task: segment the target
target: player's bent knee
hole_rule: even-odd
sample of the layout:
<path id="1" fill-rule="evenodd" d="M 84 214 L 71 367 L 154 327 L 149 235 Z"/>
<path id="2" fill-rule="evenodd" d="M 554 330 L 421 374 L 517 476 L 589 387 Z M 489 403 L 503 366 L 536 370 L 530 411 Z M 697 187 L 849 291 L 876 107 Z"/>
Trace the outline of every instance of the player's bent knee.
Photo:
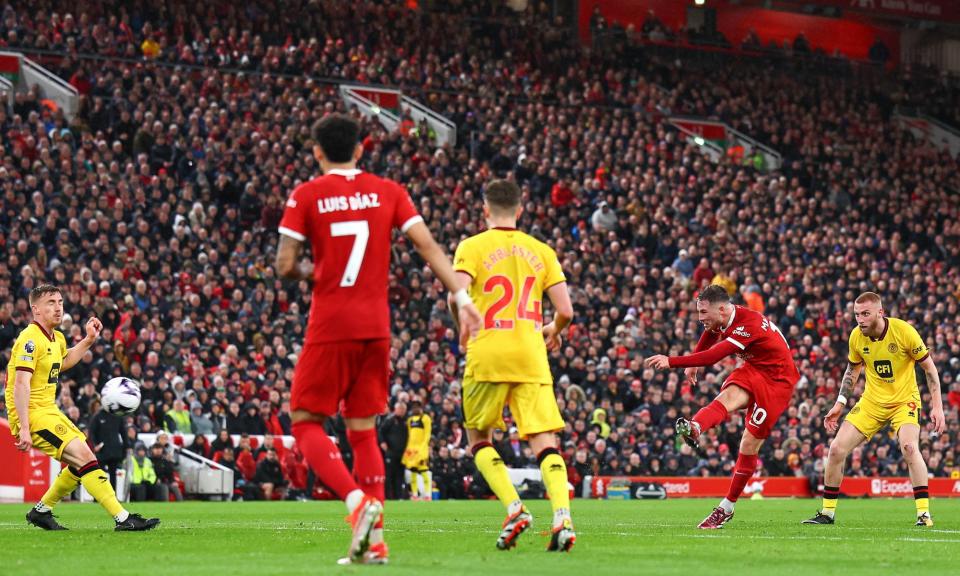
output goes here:
<path id="1" fill-rule="evenodd" d="M 901 444 L 901 450 L 905 457 L 911 457 L 918 453 L 916 444 L 911 442 L 909 443 L 905 443 Z"/>
<path id="2" fill-rule="evenodd" d="M 835 441 L 831 443 L 828 453 L 828 459 L 836 459 L 845 460 L 849 454 L 853 450 L 842 445 L 835 440 Z"/>

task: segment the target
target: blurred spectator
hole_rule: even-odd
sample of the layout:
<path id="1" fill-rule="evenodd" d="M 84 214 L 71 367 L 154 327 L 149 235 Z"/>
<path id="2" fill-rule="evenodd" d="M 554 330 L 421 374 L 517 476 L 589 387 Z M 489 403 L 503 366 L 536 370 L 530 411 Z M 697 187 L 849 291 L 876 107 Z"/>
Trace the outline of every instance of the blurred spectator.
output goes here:
<path id="1" fill-rule="evenodd" d="M 190 417 L 191 425 L 191 430 L 193 434 L 201 435 L 214 434 L 215 429 L 213 421 L 207 415 L 203 414 L 203 405 L 197 401 L 191 402 L 191 413 Z"/>
<path id="2" fill-rule="evenodd" d="M 127 454 L 128 447 L 133 445 L 127 443 L 127 434 L 125 418 L 120 416 L 114 415 L 100 409 L 91 418 L 87 433 L 89 441 L 93 446 L 93 450 L 104 469 L 108 472 L 111 484 L 116 488 L 117 483 L 116 472 L 122 467 Z"/>
<path id="3" fill-rule="evenodd" d="M 175 501 L 183 501 L 183 495 L 175 478 L 175 472 L 173 462 L 164 452 L 163 446 L 157 444 L 151 445 L 150 461 L 156 476 L 157 482 L 156 486 L 157 500 L 162 501 L 168 501 L 172 493 Z"/>
<path id="4" fill-rule="evenodd" d="M 254 479 L 258 484 L 264 499 L 269 500 L 278 499 L 282 499 L 285 493 L 285 489 L 288 483 L 278 458 L 276 450 L 272 447 L 266 451 L 266 456 L 257 465 Z"/>
<path id="5" fill-rule="evenodd" d="M 610 208 L 606 201 L 601 201 L 591 217 L 591 224 L 595 231 L 602 232 L 612 232 L 616 231 L 618 219 L 616 214 Z"/>
<path id="6" fill-rule="evenodd" d="M 158 491 L 157 476 L 150 458 L 147 458 L 147 452 L 146 448 L 142 443 L 138 443 L 131 458 L 132 466 L 130 489 L 131 501 L 159 500 L 159 496 Z M 162 447 L 159 447 L 158 452 L 162 451 Z"/>
<path id="7" fill-rule="evenodd" d="M 180 398 L 173 401 L 173 409 L 166 413 L 164 417 L 164 430 L 171 433 L 188 434 L 192 430 L 190 413 L 186 410 L 184 402 Z"/>
<path id="8" fill-rule="evenodd" d="M 404 495 L 404 485 L 405 469 L 402 461 L 407 445 L 408 436 L 406 419 L 407 405 L 401 401 L 396 401 L 391 413 L 381 420 L 378 433 L 381 442 L 380 446 L 384 456 L 385 472 L 385 493 L 387 499 L 402 499 Z"/>

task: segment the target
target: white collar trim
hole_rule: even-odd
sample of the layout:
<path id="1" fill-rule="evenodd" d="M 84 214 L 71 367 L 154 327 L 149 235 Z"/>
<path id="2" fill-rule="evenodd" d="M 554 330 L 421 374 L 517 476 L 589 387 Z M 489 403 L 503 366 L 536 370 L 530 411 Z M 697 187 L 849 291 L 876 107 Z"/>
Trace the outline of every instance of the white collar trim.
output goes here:
<path id="1" fill-rule="evenodd" d="M 359 169 L 332 169 L 327 172 L 328 174 L 344 176 L 349 178 L 357 175 L 363 172 Z"/>
<path id="2" fill-rule="evenodd" d="M 732 311 L 729 319 L 725 326 L 724 326 L 722 330 L 724 331 L 728 330 L 733 323 L 734 323 L 736 312 L 736 306 L 732 306 Z"/>

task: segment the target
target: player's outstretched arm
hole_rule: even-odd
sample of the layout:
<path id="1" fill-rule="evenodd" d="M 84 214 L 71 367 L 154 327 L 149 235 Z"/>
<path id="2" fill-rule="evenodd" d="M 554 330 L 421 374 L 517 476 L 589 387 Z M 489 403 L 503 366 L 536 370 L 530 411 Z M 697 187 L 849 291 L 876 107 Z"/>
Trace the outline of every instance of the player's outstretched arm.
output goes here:
<path id="1" fill-rule="evenodd" d="M 29 372 L 23 369 L 16 370 L 16 375 L 14 383 L 14 404 L 17 414 L 20 427 L 19 434 L 15 441 L 15 445 L 18 450 L 27 451 L 32 447 L 32 440 L 29 423 L 29 402 L 31 386 L 32 371 Z"/>
<path id="2" fill-rule="evenodd" d="M 824 419 L 824 426 L 830 432 L 835 432 L 839 426 L 839 418 L 843 413 L 844 407 L 848 404 L 848 399 L 853 393 L 864 365 L 861 363 L 856 364 L 848 362 L 847 367 L 841 379 L 836 402 L 826 415 Z"/>
<path id="3" fill-rule="evenodd" d="M 942 434 L 945 430 L 945 418 L 943 408 L 941 392 L 941 386 L 938 371 L 932 358 L 928 355 L 920 364 L 925 374 L 927 383 L 931 396 L 930 416 L 934 431 L 938 434 Z"/>
<path id="4" fill-rule="evenodd" d="M 743 350 L 729 340 L 723 340 L 707 350 L 683 356 L 671 357 L 663 355 L 656 355 L 646 359 L 644 363 L 646 367 L 652 367 L 659 370 L 665 370 L 671 368 L 680 368 L 703 367 L 712 365 L 726 357 Z"/>
<path id="5" fill-rule="evenodd" d="M 96 341 L 100 334 L 103 328 L 101 321 L 95 317 L 91 317 L 86 324 L 86 337 L 74 346 L 68 349 L 61 366 L 61 372 L 68 370 L 77 364 Z"/>
<path id="6" fill-rule="evenodd" d="M 314 268 L 313 263 L 306 261 L 300 262 L 299 259 L 302 246 L 302 242 L 290 236 L 281 233 L 277 253 L 275 267 L 278 275 L 283 278 L 293 280 L 307 280 L 312 279 Z"/>
<path id="7" fill-rule="evenodd" d="M 542 330 L 546 343 L 547 349 L 551 351 L 558 349 L 562 344 L 561 332 L 571 324 L 573 319 L 573 308 L 566 282 L 561 282 L 549 287 L 546 292 L 554 308 L 554 319 L 548 324 L 544 325 Z"/>
<path id="8" fill-rule="evenodd" d="M 461 338 L 461 343 L 464 344 L 479 331 L 481 318 L 477 309 L 462 283 L 458 278 L 449 259 L 441 247 L 437 244 L 425 223 L 421 221 L 414 224 L 406 231 L 406 235 L 413 243 L 417 251 L 427 262 L 436 276 L 453 295 L 455 299 L 456 311 Z"/>

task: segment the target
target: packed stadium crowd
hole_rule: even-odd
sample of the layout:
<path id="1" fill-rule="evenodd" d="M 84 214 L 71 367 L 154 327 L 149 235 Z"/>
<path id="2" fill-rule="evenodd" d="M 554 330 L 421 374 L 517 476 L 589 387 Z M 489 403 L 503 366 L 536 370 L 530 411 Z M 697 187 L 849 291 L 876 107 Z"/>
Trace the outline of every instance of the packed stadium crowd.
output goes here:
<path id="1" fill-rule="evenodd" d="M 444 12 L 409 11 L 402 3 L 290 2 L 283 12 L 259 2 L 196 5 L 174 0 L 130 9 L 128 2 L 51 2 L 3 7 L 0 44 L 26 50 L 80 90 L 82 111 L 72 123 L 41 103 L 42 94 L 18 95 L 11 112 L 0 108 L 3 154 L 0 170 L 0 361 L 6 363 L 11 342 L 31 317 L 25 296 L 42 280 L 63 288 L 67 342 L 80 340 L 84 320 L 95 313 L 107 330 L 81 363 L 62 376 L 61 407 L 84 430 L 98 409 L 97 389 L 109 376 L 126 375 L 142 383 L 143 407 L 127 423 L 132 451 L 137 432 L 289 435 L 289 389 L 312 297 L 308 284 L 280 281 L 273 267 L 278 225 L 288 193 L 319 171 L 309 147 L 309 126 L 330 111 L 346 111 L 333 82 L 338 79 L 399 87 L 457 123 L 458 145 L 438 148 L 424 125 L 391 133 L 364 117 L 364 169 L 404 183 L 437 239 L 452 253 L 459 240 L 483 229 L 479 192 L 491 177 L 514 178 L 525 194 L 520 227 L 555 247 L 568 280 L 577 315 L 563 348 L 550 358 L 566 427 L 560 438 L 575 487 L 588 475 L 729 475 L 744 422 L 739 415 L 711 433 L 700 456 L 674 437 L 673 422 L 710 402 L 735 358 L 714 366 L 692 388 L 677 372 L 655 373 L 641 364 L 651 354 L 691 351 L 700 332 L 693 304 L 698 290 L 711 282 L 724 285 L 739 303 L 767 314 L 786 335 L 802 376 L 794 401 L 760 454 L 765 474 L 818 477 L 829 438 L 822 425 L 845 365 L 853 298 L 866 289 L 882 294 L 888 314 L 910 321 L 923 336 L 941 373 L 949 430 L 939 437 L 923 430 L 920 447 L 934 477 L 960 474 L 960 339 L 959 160 L 897 128 L 891 117 L 893 102 L 876 84 L 903 80 L 823 72 L 812 66 L 724 56 L 663 60 L 637 44 L 586 51 L 563 21 L 536 7 L 517 17 L 489 3 L 455 2 Z M 383 425 L 400 422 L 415 399 L 433 416 L 433 477 L 444 496 L 466 497 L 473 470 L 461 421 L 462 355 L 440 285 L 409 245 L 398 239 L 389 289 L 393 325 L 391 411 Z M 713 164 L 663 121 L 671 113 L 718 117 L 782 153 L 783 167 L 769 173 L 725 159 Z M 852 454 L 848 475 L 906 475 L 896 440 L 885 434 Z M 262 484 L 307 483 L 305 467 L 293 449 L 278 468 L 244 475 Z M 508 428 L 494 438 L 511 467 L 537 467 L 532 451 Z M 389 464 L 402 456 L 402 443 L 385 434 L 381 441 Z"/>

